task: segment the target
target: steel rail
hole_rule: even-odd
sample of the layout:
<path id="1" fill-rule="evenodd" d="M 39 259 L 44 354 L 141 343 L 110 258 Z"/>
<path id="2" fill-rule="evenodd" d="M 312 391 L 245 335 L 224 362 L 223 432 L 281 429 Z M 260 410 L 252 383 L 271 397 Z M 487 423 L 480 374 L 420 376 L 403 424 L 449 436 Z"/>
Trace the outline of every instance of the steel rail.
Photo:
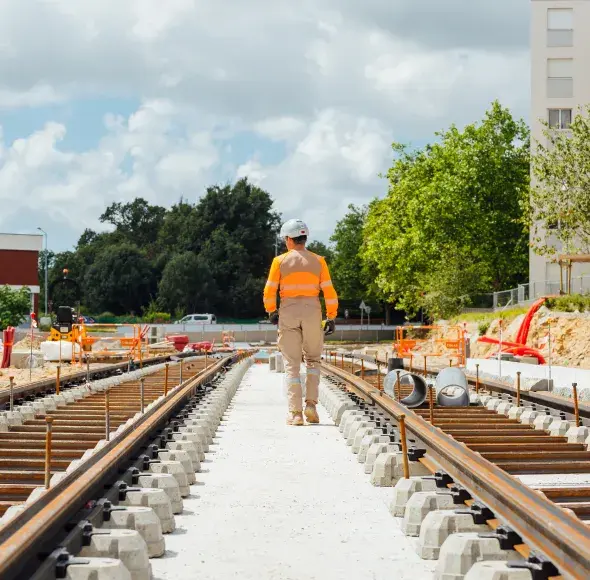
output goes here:
<path id="1" fill-rule="evenodd" d="M 40 552 L 50 553 L 54 546 L 47 545 L 48 538 L 53 538 L 52 530 L 58 529 L 66 525 L 76 513 L 82 509 L 86 501 L 95 494 L 99 494 L 107 478 L 116 476 L 120 465 L 137 451 L 145 440 L 171 417 L 198 386 L 208 381 L 231 362 L 239 360 L 241 355 L 232 355 L 224 358 L 202 373 L 184 382 L 178 389 L 147 412 L 135 423 L 129 427 L 118 437 L 106 445 L 37 500 L 0 530 L 0 578 L 19 578 L 19 571 L 27 560 L 33 558 Z"/>
<path id="2" fill-rule="evenodd" d="M 573 400 L 562 397 L 543 391 L 536 391 L 520 390 L 520 400 L 543 406 L 546 406 L 565 413 L 573 417 L 575 412 Z M 481 389 L 508 395 L 516 398 L 517 389 L 501 382 L 490 379 L 479 379 L 480 390 Z M 580 417 L 590 419 L 590 404 L 579 401 L 579 411 Z M 467 374 L 468 381 L 471 386 L 475 386 L 476 380 Z"/>
<path id="3" fill-rule="evenodd" d="M 575 516 L 562 509 L 538 492 L 526 486 L 466 446 L 449 436 L 365 381 L 344 370 L 322 362 L 323 372 L 336 376 L 390 415 L 398 422 L 401 414 L 405 414 L 406 429 L 413 434 L 433 457 L 434 461 L 456 481 L 491 509 L 497 517 L 513 527 L 530 546 L 543 554 L 558 568 L 565 578 L 576 580 L 587 578 L 590 573 L 590 536 L 587 525 Z"/>
<path id="4" fill-rule="evenodd" d="M 573 400 L 555 395 L 545 391 L 537 391 L 521 390 L 520 395 L 521 401 L 526 401 L 530 403 L 551 408 L 557 411 L 565 413 L 573 418 L 575 412 Z M 479 384 L 480 389 L 507 395 L 516 398 L 517 392 L 516 388 L 499 381 L 480 377 Z M 582 418 L 590 419 L 590 404 L 579 400 L 579 416 Z M 355 355 L 354 358 L 371 362 L 376 363 L 377 361 L 376 357 L 368 355 Z M 429 374 L 436 375 L 443 367 L 439 367 L 428 365 L 426 369 Z M 470 386 L 475 387 L 476 383 L 476 379 L 470 375 L 466 375 Z M 422 374 L 422 369 L 413 368 L 413 372 L 417 374 Z M 409 365 L 404 361 L 404 370 L 409 370 Z M 379 359 L 380 364 L 387 365 L 386 361 Z"/>
<path id="5" fill-rule="evenodd" d="M 32 395 L 40 391 L 50 389 L 56 385 L 56 378 L 52 377 L 47 379 L 16 385 L 13 391 L 14 397 L 21 396 Z M 108 375 L 121 370 L 125 370 L 128 366 L 128 362 L 108 364 L 101 368 L 97 368 L 90 370 L 90 377 L 93 379 L 103 374 Z M 60 385 L 64 386 L 70 383 L 81 381 L 86 379 L 87 374 L 86 370 L 60 376 Z M 149 366 L 169 360 L 171 355 L 160 355 L 162 356 L 151 357 L 142 361 L 144 366 Z M 9 402 L 10 397 L 8 388 L 0 390 L 0 404 Z M 136 364 L 140 361 L 138 359 L 133 362 Z"/>

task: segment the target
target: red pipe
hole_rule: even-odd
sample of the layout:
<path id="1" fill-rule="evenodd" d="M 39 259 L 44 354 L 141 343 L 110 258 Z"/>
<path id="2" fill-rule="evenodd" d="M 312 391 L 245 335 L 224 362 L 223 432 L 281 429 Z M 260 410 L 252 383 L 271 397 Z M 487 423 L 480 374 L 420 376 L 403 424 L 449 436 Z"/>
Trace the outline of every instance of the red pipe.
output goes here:
<path id="1" fill-rule="evenodd" d="M 3 331 L 3 350 L 2 363 L 0 368 L 8 368 L 10 365 L 12 351 L 14 339 L 15 331 L 15 327 L 9 327 Z"/>

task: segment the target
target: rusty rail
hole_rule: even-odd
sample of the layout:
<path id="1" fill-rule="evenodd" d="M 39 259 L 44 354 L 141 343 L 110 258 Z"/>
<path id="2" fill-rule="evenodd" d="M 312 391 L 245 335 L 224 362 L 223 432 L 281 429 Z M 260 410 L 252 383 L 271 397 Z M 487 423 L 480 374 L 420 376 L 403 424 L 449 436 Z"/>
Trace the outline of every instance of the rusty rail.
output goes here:
<path id="1" fill-rule="evenodd" d="M 69 384 L 79 384 L 87 380 L 88 376 L 92 379 L 100 378 L 108 376 L 118 371 L 126 372 L 128 369 L 129 361 L 123 363 L 107 364 L 103 367 L 90 370 L 88 369 L 66 375 L 62 374 L 59 378 L 59 383 L 61 387 L 67 386 Z M 13 391 L 14 398 L 30 395 L 56 388 L 56 378 L 50 376 L 50 378 L 14 386 Z M 170 355 L 161 355 L 163 356 L 152 357 L 143 361 L 150 365 L 162 363 L 170 360 Z M 0 404 L 7 403 L 10 401 L 10 390 L 7 388 L 0 391 Z"/>
<path id="2" fill-rule="evenodd" d="M 141 416 L 137 422 L 129 427 L 116 439 L 111 441 L 37 500 L 0 530 L 0 578 L 8 580 L 22 577 L 23 568 L 31 565 L 30 559 L 41 551 L 47 552 L 47 541 L 80 511 L 89 498 L 100 493 L 106 480 L 116 479 L 119 466 L 134 455 L 147 439 L 184 405 L 200 385 L 209 381 L 219 373 L 223 368 L 245 356 L 243 353 L 223 358 L 204 372 L 185 381 L 175 393 L 169 393 L 168 397 Z"/>
<path id="3" fill-rule="evenodd" d="M 399 423 L 400 417 L 405 414 L 405 428 L 414 435 L 427 452 L 428 458 L 492 510 L 497 517 L 513 527 L 530 546 L 542 553 L 569 579 L 586 578 L 590 568 L 590 536 L 587 525 L 536 491 L 521 483 L 503 470 L 432 425 L 371 385 L 348 372 L 322 362 L 323 370 L 345 381 L 355 393 L 379 407 Z"/>
<path id="4" fill-rule="evenodd" d="M 559 396 L 543 391 L 526 391 L 520 390 L 520 403 L 526 402 L 542 406 L 548 407 L 556 411 L 563 412 L 571 416 L 572 421 L 576 413 L 574 400 Z M 477 368 L 474 376 L 467 375 L 468 384 L 478 391 L 486 390 L 490 392 L 497 393 L 510 396 L 516 399 L 518 389 L 500 381 L 489 379 L 482 379 Z M 578 412 L 580 418 L 590 419 L 590 403 L 578 402 Z M 440 367 L 428 365 L 427 370 L 429 374 L 435 375 L 444 367 Z M 376 363 L 377 359 L 375 357 L 367 355 L 355 355 L 357 358 Z M 404 370 L 411 370 L 411 365 L 406 363 L 404 359 Z M 387 362 L 379 359 L 380 364 Z"/>

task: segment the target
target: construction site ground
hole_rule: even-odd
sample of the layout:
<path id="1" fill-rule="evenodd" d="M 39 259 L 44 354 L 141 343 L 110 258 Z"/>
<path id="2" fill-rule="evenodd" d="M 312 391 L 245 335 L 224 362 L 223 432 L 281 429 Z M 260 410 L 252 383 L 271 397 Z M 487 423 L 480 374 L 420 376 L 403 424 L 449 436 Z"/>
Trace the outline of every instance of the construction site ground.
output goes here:
<path id="1" fill-rule="evenodd" d="M 538 349 L 552 365 L 585 369 L 590 369 L 590 312 L 563 312 L 549 309 L 542 306 L 533 317 L 526 345 Z M 452 322 L 439 321 L 435 324 L 441 328 L 428 333 L 426 342 L 417 345 L 413 350 L 419 362 L 423 353 L 432 354 L 437 352 L 441 364 L 448 364 L 448 351 L 436 340 L 450 335 L 449 327 L 460 325 L 466 329 L 470 340 L 470 358 L 492 358 L 498 351 L 498 345 L 482 343 L 477 340 L 481 336 L 488 336 L 496 339 L 500 339 L 500 320 L 504 313 L 498 312 L 489 323 L 489 314 L 486 321 L 487 331 L 482 335 L 480 328 L 481 323 L 471 315 L 459 317 Z M 502 336 L 503 341 L 513 341 L 526 314 L 520 313 L 513 316 L 509 316 L 503 321 Z M 378 344 L 365 343 L 334 345 L 345 349 L 366 347 L 376 349 L 383 354 L 391 351 L 391 341 Z M 419 330 L 413 334 L 426 335 L 426 333 Z M 551 349 L 549 349 L 549 332 L 551 336 Z"/>
<path id="2" fill-rule="evenodd" d="M 343 442 L 342 435 L 324 410 L 320 408 L 320 424 L 296 428 L 286 426 L 287 407 L 283 374 L 271 373 L 267 364 L 251 366 L 227 412 L 201 471 L 199 487 L 191 487 L 191 497 L 184 499 L 185 512 L 177 517 L 178 529 L 167 537 L 167 555 L 152 561 L 154 575 L 158 580 L 239 578 L 243 580 L 331 579 L 380 580 L 391 578 L 402 580 L 431 580 L 436 562 L 423 560 L 416 553 L 413 538 L 406 537 L 401 530 L 400 519 L 391 517 L 388 507 L 392 496 L 391 488 L 373 488 L 356 457 Z"/>
<path id="3" fill-rule="evenodd" d="M 45 362 L 43 367 L 30 369 L 19 369 L 12 367 L 0 369 L 0 391 L 9 388 L 10 384 L 9 378 L 13 377 L 15 386 L 21 386 L 28 383 L 35 382 L 56 377 L 57 371 L 58 363 L 49 362 Z M 64 377 L 68 375 L 78 373 L 86 370 L 86 365 L 80 366 L 79 364 L 73 365 L 66 363 L 61 365 L 60 376 Z M 94 370 L 110 366 L 105 363 L 90 363 L 90 370 Z"/>
<path id="4" fill-rule="evenodd" d="M 554 311 L 542 306 L 533 318 L 528 338 L 528 345 L 540 350 L 547 359 L 550 355 L 552 364 L 590 369 L 590 313 L 573 313 Z M 494 352 L 494 345 L 489 345 L 472 340 L 471 357 L 476 358 L 485 358 Z M 513 340 L 524 315 L 519 315 L 512 320 L 502 329 L 503 340 Z M 499 317 L 489 325 L 486 335 L 496 338 L 500 335 Z M 478 334 L 477 323 L 469 323 L 468 328 L 471 335 Z M 551 334 L 551 350 L 549 354 L 549 330 Z"/>

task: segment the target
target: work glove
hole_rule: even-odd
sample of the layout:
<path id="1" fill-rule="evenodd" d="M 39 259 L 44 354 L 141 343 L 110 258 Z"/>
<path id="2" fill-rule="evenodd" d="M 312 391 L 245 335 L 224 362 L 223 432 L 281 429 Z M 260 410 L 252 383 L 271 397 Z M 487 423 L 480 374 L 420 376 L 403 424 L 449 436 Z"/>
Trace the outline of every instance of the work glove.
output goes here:
<path id="1" fill-rule="evenodd" d="M 327 336 L 333 334 L 335 331 L 335 321 L 332 319 L 326 319 L 323 324 L 324 330 L 324 335 Z"/>
<path id="2" fill-rule="evenodd" d="M 269 314 L 269 319 L 272 324 L 277 325 L 279 320 L 279 314 L 276 310 Z"/>

